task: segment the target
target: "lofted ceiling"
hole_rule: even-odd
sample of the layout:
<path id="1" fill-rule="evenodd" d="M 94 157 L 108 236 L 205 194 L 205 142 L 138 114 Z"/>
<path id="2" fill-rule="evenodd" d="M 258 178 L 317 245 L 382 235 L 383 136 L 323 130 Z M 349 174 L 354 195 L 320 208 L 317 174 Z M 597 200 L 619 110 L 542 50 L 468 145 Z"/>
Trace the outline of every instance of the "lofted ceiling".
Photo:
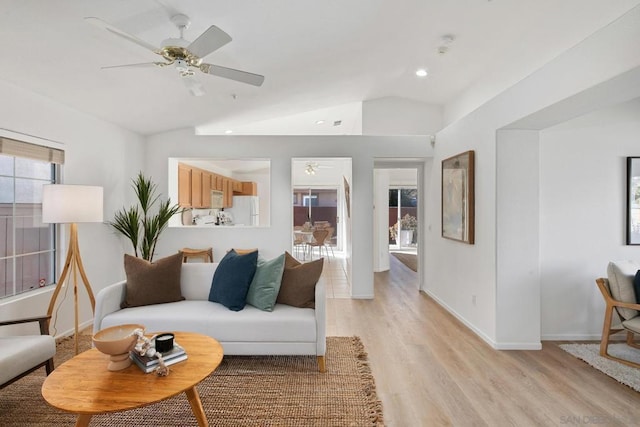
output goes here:
<path id="1" fill-rule="evenodd" d="M 141 134 L 151 134 L 179 128 L 200 126 L 218 129 L 248 128 L 248 124 L 293 115 L 310 122 L 299 127 L 314 126 L 312 116 L 301 113 L 390 96 L 446 106 L 466 91 L 475 93 L 474 102 L 484 102 L 639 4 L 640 0 L 425 0 L 326 0 L 321 2 L 305 0 L 134 0 L 0 0 L 0 79 Z M 204 58 L 206 62 L 265 75 L 264 85 L 257 87 L 205 74 L 195 74 L 207 93 L 198 97 L 191 96 L 171 67 L 100 69 L 105 66 L 158 61 L 161 57 L 83 20 L 90 16 L 99 18 L 157 47 L 163 39 L 180 36 L 170 17 L 178 13 L 190 16 L 191 24 L 183 36 L 192 41 L 212 24 L 227 32 L 234 40 Z M 430 72 L 426 78 L 415 77 L 415 69 L 423 67 Z"/>

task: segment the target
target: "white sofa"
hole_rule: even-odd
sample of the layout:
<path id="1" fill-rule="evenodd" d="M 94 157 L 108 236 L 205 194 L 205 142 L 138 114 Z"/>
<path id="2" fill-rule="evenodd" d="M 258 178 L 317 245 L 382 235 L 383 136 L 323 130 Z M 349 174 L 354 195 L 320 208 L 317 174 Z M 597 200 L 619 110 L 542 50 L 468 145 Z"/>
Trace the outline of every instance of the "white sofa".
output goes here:
<path id="1" fill-rule="evenodd" d="M 220 342 L 226 355 L 317 355 L 319 371 L 325 372 L 326 332 L 326 311 L 325 288 L 321 281 L 315 285 L 315 308 L 299 308 L 282 304 L 276 304 L 272 312 L 262 311 L 248 304 L 240 311 L 232 311 L 221 304 L 208 301 L 211 283 L 217 263 L 184 263 L 181 268 L 181 290 L 184 301 L 173 302 L 121 309 L 120 305 L 125 296 L 126 281 L 115 283 L 101 290 L 96 297 L 94 325 L 94 333 L 104 328 L 120 324 L 137 323 L 144 325 L 147 332 L 180 331 L 200 333 L 214 338 Z"/>

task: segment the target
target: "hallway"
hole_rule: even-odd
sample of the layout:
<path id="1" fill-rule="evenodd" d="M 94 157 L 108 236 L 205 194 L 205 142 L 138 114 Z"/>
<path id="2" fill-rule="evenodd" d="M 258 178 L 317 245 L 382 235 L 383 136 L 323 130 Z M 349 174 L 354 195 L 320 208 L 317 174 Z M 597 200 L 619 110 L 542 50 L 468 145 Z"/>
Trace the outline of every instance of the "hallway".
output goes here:
<path id="1" fill-rule="evenodd" d="M 628 425 L 640 419 L 640 395 L 561 350 L 555 342 L 544 342 L 541 351 L 498 351 L 494 350 L 432 299 L 417 290 L 417 275 L 391 256 L 391 271 L 375 274 L 375 300 L 355 300 L 343 298 L 327 298 L 327 336 L 360 336 L 368 353 L 379 397 L 383 404 L 385 425 L 394 427 L 415 426 L 547 426 L 567 424 L 568 419 L 600 419 L 602 425 Z M 331 370 L 331 360 L 327 360 L 327 369 Z"/>

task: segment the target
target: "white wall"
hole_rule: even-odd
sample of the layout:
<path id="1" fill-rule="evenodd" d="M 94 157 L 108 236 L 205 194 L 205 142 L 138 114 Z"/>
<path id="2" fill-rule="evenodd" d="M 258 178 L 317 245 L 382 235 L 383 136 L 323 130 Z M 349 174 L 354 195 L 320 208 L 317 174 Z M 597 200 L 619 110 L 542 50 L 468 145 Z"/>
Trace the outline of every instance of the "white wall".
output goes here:
<path id="1" fill-rule="evenodd" d="M 428 104 L 421 102 L 399 97 L 386 97 L 366 101 L 362 103 L 362 135 L 433 135 L 442 128 L 443 120 L 443 110 L 441 106 Z"/>
<path id="2" fill-rule="evenodd" d="M 66 158 L 63 171 L 64 183 L 104 186 L 104 202 L 105 220 L 110 219 L 114 211 L 129 201 L 130 178 L 144 167 L 143 152 L 144 146 L 142 137 L 113 125 L 0 81 L 0 128 L 62 142 L 64 147 Z M 123 278 L 122 243 L 106 224 L 78 224 L 79 242 L 84 267 L 95 294 L 105 286 Z M 0 319 L 20 318 L 45 314 L 53 291 L 52 286 L 25 295 L 0 300 Z M 63 290 L 58 297 L 58 301 L 64 300 L 52 322 L 52 332 L 59 336 L 73 331 L 73 290 L 68 291 L 65 298 Z M 83 287 L 80 291 L 80 322 L 84 325 L 90 324 L 93 317 L 86 293 Z M 66 255 L 69 228 L 63 225 L 61 234 L 60 259 Z M 14 333 L 8 328 L 1 328 L 0 333 Z"/>
<path id="3" fill-rule="evenodd" d="M 496 131 L 543 109 L 551 114 L 551 121 L 599 107 L 598 103 L 605 98 L 610 103 L 616 96 L 619 102 L 640 95 L 640 58 L 637 42 L 640 38 L 640 8 L 636 8 L 623 17 L 596 33 L 467 116 L 448 126 L 437 135 L 434 153 L 434 164 L 439 165 L 443 159 L 470 149 L 476 150 L 476 192 L 475 245 L 468 245 L 440 238 L 440 202 L 427 205 L 427 230 L 425 250 L 426 291 L 479 335 L 496 348 L 537 348 L 540 344 L 539 338 L 522 337 L 517 326 L 540 322 L 540 313 L 534 319 L 512 308 L 523 304 L 520 294 L 502 286 L 520 278 L 510 275 L 510 281 L 498 282 L 500 262 L 497 258 L 497 231 L 510 219 L 497 217 L 497 204 L 508 200 L 497 201 L 497 169 Z M 440 200 L 440 167 L 434 167 L 427 197 L 433 201 Z M 596 85 L 609 81 L 617 81 L 618 76 L 633 82 L 618 90 L 601 92 Z M 525 275 L 530 269 L 529 260 L 517 257 L 508 268 Z M 593 89 L 596 96 L 580 98 L 565 105 L 562 101 Z M 522 157 L 517 153 L 512 153 L 499 161 L 516 162 Z M 522 197 L 514 193 L 507 202 L 518 204 Z M 568 108 L 564 111 L 554 108 L 555 104 Z M 601 317 L 601 311 L 589 313 L 595 317 Z M 477 295 L 476 305 L 472 304 L 472 295 Z M 508 240 L 516 240 L 513 236 L 501 236 Z"/>
<path id="4" fill-rule="evenodd" d="M 389 209 L 389 183 L 392 170 L 388 169 L 374 169 L 374 235 L 373 254 L 374 272 L 386 271 L 390 269 L 389 250 L 389 229 L 388 225 Z"/>
<path id="5" fill-rule="evenodd" d="M 609 261 L 628 259 L 640 260 L 640 246 L 625 246 L 626 156 L 640 156 L 640 98 L 596 112 L 545 130 L 540 133 L 540 186 L 541 194 L 540 249 L 542 313 L 541 317 L 542 339 L 600 339 L 604 314 L 604 300 L 594 284 L 597 277 L 606 277 L 606 266 Z"/>
<path id="6" fill-rule="evenodd" d="M 496 340 L 502 348 L 539 349 L 540 329 L 540 321 L 522 322 L 512 322 L 513 318 L 536 319 L 540 316 L 539 205 L 539 156 L 538 131 L 530 130 L 500 130 L 497 134 L 497 164 L 496 177 L 497 187 L 496 222 L 499 226 L 496 231 L 496 259 L 497 281 L 496 306 L 500 308 L 497 313 L 496 321 L 501 327 L 496 329 Z"/>
<path id="7" fill-rule="evenodd" d="M 148 141 L 146 172 L 157 178 L 160 191 L 167 193 L 167 158 L 172 157 L 214 157 L 241 158 L 249 153 L 252 157 L 271 158 L 271 226 L 267 228 L 249 229 L 220 228 L 206 229 L 170 228 L 160 239 L 157 250 L 158 257 L 171 254 L 183 247 L 213 247 L 216 260 L 230 247 L 258 247 L 268 259 L 274 257 L 286 250 L 291 251 L 291 228 L 292 220 L 291 197 L 291 159 L 313 157 L 341 157 L 352 158 L 351 194 L 352 254 L 353 267 L 352 276 L 352 295 L 356 298 L 373 298 L 373 268 L 371 255 L 373 220 L 373 167 L 374 157 L 427 157 L 430 153 L 430 147 L 426 137 L 303 136 L 197 136 L 187 129 L 151 136 Z"/>

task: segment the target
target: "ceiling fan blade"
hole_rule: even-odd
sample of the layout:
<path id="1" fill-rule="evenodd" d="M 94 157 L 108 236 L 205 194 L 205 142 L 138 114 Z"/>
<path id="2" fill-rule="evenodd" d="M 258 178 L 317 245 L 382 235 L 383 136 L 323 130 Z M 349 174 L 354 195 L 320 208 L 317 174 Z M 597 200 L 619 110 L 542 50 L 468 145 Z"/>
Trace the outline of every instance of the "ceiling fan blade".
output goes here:
<path id="1" fill-rule="evenodd" d="M 202 84 L 191 75 L 185 76 L 180 76 L 184 84 L 193 96 L 201 96 L 205 94 L 204 88 Z"/>
<path id="2" fill-rule="evenodd" d="M 210 64 L 204 63 L 200 65 L 201 72 L 229 79 L 257 86 L 261 86 L 264 80 L 264 76 L 243 71 Z"/>
<path id="3" fill-rule="evenodd" d="M 162 67 L 171 64 L 160 62 L 149 62 L 151 63 L 146 63 L 126 64 L 122 65 L 106 66 L 101 67 L 101 69 L 123 68 L 133 68 L 135 67 L 142 68 L 154 66 L 158 66 Z"/>
<path id="4" fill-rule="evenodd" d="M 231 41 L 232 39 L 227 33 L 214 25 L 212 25 L 186 48 L 190 51 L 190 52 L 201 58 L 203 58 Z"/>
<path id="5" fill-rule="evenodd" d="M 85 17 L 84 19 L 92 24 L 104 29 L 116 35 L 147 49 L 155 53 L 159 52 L 158 48 L 134 36 L 123 31 L 104 21 L 99 18 L 95 17 Z"/>

